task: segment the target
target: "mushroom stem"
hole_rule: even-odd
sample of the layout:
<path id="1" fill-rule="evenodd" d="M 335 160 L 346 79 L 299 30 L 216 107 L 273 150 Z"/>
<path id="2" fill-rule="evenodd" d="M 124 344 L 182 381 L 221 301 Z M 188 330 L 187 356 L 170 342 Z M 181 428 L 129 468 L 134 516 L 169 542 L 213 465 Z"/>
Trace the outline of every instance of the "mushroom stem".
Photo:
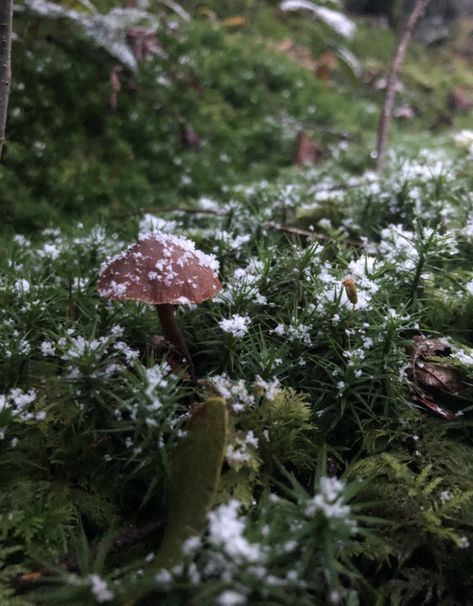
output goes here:
<path id="1" fill-rule="evenodd" d="M 157 311 L 158 316 L 166 338 L 182 353 L 185 355 L 190 367 L 191 374 L 193 374 L 193 368 L 192 359 L 188 348 L 181 331 L 177 323 L 174 313 L 174 306 L 171 304 L 160 304 L 155 306 Z"/>

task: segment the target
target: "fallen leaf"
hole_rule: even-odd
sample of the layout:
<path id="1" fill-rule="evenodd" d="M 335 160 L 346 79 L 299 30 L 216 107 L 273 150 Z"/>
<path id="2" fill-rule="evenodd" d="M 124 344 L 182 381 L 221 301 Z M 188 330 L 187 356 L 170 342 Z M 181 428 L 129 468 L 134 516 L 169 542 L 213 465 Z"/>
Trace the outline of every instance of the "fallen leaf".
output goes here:
<path id="1" fill-rule="evenodd" d="M 424 396 L 420 396 L 416 399 L 422 404 L 438 415 L 446 419 L 451 421 L 456 419 L 456 415 L 451 411 L 438 405 L 438 404 L 429 398 Z"/>
<path id="2" fill-rule="evenodd" d="M 443 364 L 437 362 L 428 361 L 424 362 L 417 362 L 414 375 L 416 384 L 424 390 L 431 390 L 436 389 L 445 391 L 454 395 L 458 394 L 461 390 L 463 384 L 458 369 L 447 363 Z"/>
<path id="3" fill-rule="evenodd" d="M 425 357 L 430 356 L 449 356 L 452 352 L 451 347 L 447 344 L 439 340 L 432 339 L 423 335 L 416 335 L 412 337 L 414 347 L 413 352 L 416 355 L 421 355 Z"/>
<path id="4" fill-rule="evenodd" d="M 414 386 L 415 398 L 417 402 L 448 421 L 457 419 L 457 414 L 449 409 L 450 405 L 457 409 L 461 403 L 461 397 L 467 386 L 462 379 L 461 371 L 454 365 L 450 363 L 449 358 L 452 352 L 451 347 L 447 344 L 439 340 L 429 338 L 424 335 L 415 335 L 412 339 L 408 350 L 411 356 L 411 365 L 408 371 L 408 375 Z M 440 362 L 438 358 L 446 358 Z"/>

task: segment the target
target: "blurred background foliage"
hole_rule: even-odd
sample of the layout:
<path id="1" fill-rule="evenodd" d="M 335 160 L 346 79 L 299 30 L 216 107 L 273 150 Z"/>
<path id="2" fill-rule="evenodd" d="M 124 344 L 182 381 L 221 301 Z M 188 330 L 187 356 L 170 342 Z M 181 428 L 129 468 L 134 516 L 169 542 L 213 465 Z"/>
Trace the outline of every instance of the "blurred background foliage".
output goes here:
<path id="1" fill-rule="evenodd" d="M 64 219 L 111 216 L 137 208 L 167 206 L 203 195 L 222 195 L 229 185 L 274 177 L 281 168 L 292 166 L 298 133 L 303 130 L 319 144 L 323 158 L 331 157 L 339 145 L 351 144 L 352 153 L 346 156 L 353 169 L 361 170 L 370 165 L 369 149 L 373 148 L 382 81 L 396 36 L 382 19 L 374 28 L 371 16 L 358 21 L 354 37 L 344 39 L 325 23 L 305 13 L 281 13 L 276 2 L 233 1 L 183 2 L 178 6 L 189 15 L 189 20 L 161 1 L 146 3 L 146 19 L 136 19 L 134 42 L 124 17 L 115 13 L 124 6 L 109 0 L 97 0 L 94 8 L 83 0 L 62 0 L 61 6 L 83 15 L 85 26 L 70 18 L 51 19 L 41 0 L 31 0 L 15 4 L 13 59 L 13 84 L 7 128 L 8 142 L 5 161 L 0 170 L 0 196 L 3 216 L 2 229 L 28 230 Z M 427 127 L 433 134 L 450 125 L 460 126 L 472 116 L 457 105 L 468 105 L 473 85 L 473 76 L 464 55 L 457 50 L 455 33 L 466 20 L 456 22 L 443 44 L 415 47 L 408 60 L 399 101 L 398 131 L 412 133 Z M 96 11 L 107 16 L 106 26 L 119 34 L 121 45 L 145 44 L 142 32 L 148 27 L 148 56 L 133 70 L 117 61 L 106 42 L 98 46 L 88 20 Z M 376 13 L 375 3 L 360 3 L 352 8 Z M 143 10 L 133 4 L 127 11 Z"/>

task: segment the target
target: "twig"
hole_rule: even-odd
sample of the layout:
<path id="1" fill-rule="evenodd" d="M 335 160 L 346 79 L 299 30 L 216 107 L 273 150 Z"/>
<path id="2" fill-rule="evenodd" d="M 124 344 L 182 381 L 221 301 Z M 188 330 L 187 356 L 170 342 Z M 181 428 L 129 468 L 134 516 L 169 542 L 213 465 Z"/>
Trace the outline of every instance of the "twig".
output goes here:
<path id="1" fill-rule="evenodd" d="M 0 0 L 0 159 L 1 161 L 5 139 L 5 135 L 8 105 L 11 83 L 11 50 L 12 26 L 13 0 Z"/>
<path id="2" fill-rule="evenodd" d="M 204 214 L 219 216 L 226 216 L 228 213 L 225 211 L 221 211 L 209 209 L 179 208 L 174 208 L 141 208 L 127 213 L 115 215 L 112 216 L 112 219 L 120 219 L 135 215 L 141 213 L 154 213 L 158 214 L 173 213 Z"/>
<path id="3" fill-rule="evenodd" d="M 317 234 L 312 231 L 290 226 L 280 225 L 273 223 L 265 223 L 264 227 L 271 230 L 287 233 L 294 236 L 298 236 L 309 237 L 317 240 L 324 241 L 336 241 L 336 239 L 331 237 L 324 234 Z M 356 247 L 364 248 L 363 243 L 359 241 L 350 239 L 344 239 L 343 242 Z"/>
<path id="4" fill-rule="evenodd" d="M 391 62 L 388 75 L 386 89 L 380 116 L 378 128 L 377 150 L 376 157 L 376 170 L 380 171 L 382 167 L 390 124 L 395 102 L 396 90 L 399 74 L 405 59 L 406 54 L 416 28 L 431 0 L 417 0 L 413 10 L 409 18 Z"/>

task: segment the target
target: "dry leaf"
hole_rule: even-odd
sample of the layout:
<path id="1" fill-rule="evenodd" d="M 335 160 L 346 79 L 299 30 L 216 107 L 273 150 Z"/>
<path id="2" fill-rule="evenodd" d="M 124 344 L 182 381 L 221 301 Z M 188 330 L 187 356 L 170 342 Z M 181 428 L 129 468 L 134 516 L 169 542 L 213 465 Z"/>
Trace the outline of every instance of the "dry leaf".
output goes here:
<path id="1" fill-rule="evenodd" d="M 458 416 L 446 406 L 458 407 L 462 393 L 467 387 L 463 381 L 460 370 L 450 363 L 448 359 L 452 351 L 449 345 L 439 340 L 432 339 L 422 335 L 415 335 L 412 340 L 409 350 L 411 357 L 411 365 L 408 374 L 415 387 L 415 398 L 417 402 L 443 418 L 454 421 Z M 445 362 L 428 358 L 445 358 Z"/>

